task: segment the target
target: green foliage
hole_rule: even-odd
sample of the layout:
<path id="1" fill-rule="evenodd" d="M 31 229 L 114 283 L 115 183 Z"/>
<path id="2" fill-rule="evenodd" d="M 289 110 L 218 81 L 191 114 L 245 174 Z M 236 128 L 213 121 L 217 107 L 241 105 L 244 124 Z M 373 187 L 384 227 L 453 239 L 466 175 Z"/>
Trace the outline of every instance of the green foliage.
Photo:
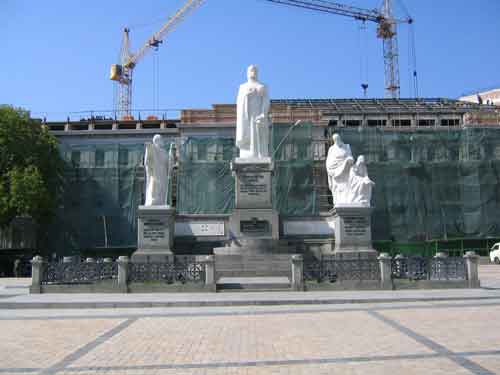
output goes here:
<path id="1" fill-rule="evenodd" d="M 27 111 L 9 106 L 0 106 L 0 228 L 8 225 L 14 217 L 27 215 L 33 217 L 39 224 L 45 224 L 54 214 L 61 184 L 62 161 L 59 154 L 57 141 L 40 122 L 31 119 Z"/>

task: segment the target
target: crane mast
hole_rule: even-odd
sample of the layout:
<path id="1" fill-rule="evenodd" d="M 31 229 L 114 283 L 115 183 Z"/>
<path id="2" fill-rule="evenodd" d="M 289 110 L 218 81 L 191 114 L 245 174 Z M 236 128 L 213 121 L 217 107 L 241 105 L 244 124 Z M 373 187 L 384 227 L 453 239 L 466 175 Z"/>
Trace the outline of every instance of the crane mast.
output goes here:
<path id="1" fill-rule="evenodd" d="M 126 118 L 131 118 L 133 71 L 140 60 L 152 49 L 156 49 L 170 33 L 176 29 L 179 24 L 202 4 L 205 0 L 187 0 L 181 8 L 171 17 L 167 21 L 159 30 L 149 38 L 137 52 L 131 54 L 130 47 L 129 29 L 125 27 L 123 37 L 119 64 L 115 64 L 111 66 L 110 79 L 117 82 L 118 86 L 117 100 L 115 110 L 118 116 Z"/>
<path id="2" fill-rule="evenodd" d="M 265 0 L 273 3 L 322 12 L 350 17 L 358 20 L 374 22 L 378 24 L 377 33 L 377 37 L 383 40 L 383 49 L 385 76 L 385 96 L 391 98 L 400 98 L 399 56 L 398 51 L 397 28 L 397 23 L 404 23 L 413 24 L 413 19 L 409 17 L 402 19 L 395 18 L 392 9 L 392 0 L 384 0 L 382 10 L 375 9 L 370 10 L 346 5 L 325 0 Z"/>

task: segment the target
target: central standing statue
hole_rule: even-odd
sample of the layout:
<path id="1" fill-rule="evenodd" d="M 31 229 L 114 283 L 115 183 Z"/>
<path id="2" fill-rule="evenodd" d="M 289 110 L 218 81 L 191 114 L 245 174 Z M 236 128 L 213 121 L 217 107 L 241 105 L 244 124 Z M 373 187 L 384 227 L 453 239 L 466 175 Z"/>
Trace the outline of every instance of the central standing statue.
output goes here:
<path id="1" fill-rule="evenodd" d="M 258 68 L 254 65 L 248 66 L 247 75 L 248 81 L 240 86 L 237 101 L 237 116 L 236 139 L 236 145 L 240 150 L 240 158 L 245 159 L 260 159 L 269 157 L 269 114 L 270 102 L 266 86 L 258 81 Z"/>

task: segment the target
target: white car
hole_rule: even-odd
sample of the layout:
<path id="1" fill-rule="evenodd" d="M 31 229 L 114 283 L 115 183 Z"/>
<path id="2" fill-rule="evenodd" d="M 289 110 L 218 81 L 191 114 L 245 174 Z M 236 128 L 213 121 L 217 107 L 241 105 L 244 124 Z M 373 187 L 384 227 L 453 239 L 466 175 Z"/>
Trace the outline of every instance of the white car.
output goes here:
<path id="1" fill-rule="evenodd" d="M 495 243 L 492 247 L 490 253 L 490 258 L 491 262 L 493 262 L 497 264 L 500 264 L 500 241 L 499 243 Z"/>

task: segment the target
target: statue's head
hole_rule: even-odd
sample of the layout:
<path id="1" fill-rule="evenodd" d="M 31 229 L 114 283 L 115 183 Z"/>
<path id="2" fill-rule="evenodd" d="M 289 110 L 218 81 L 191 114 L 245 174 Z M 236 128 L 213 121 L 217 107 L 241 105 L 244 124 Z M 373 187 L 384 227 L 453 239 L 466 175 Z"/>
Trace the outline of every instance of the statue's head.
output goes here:
<path id="1" fill-rule="evenodd" d="M 157 134 L 153 137 L 153 145 L 157 147 L 162 147 L 163 145 L 163 141 L 161 135 Z"/>
<path id="2" fill-rule="evenodd" d="M 335 145 L 340 146 L 344 145 L 343 144 L 343 142 L 340 136 L 341 135 L 335 134 L 332 137 L 332 139 Z"/>
<path id="3" fill-rule="evenodd" d="M 258 69 L 257 65 L 250 65 L 247 70 L 247 76 L 248 80 L 257 80 L 258 78 Z"/>
<path id="4" fill-rule="evenodd" d="M 360 155 L 357 159 L 355 169 L 358 175 L 363 176 L 367 176 L 367 168 L 364 155 Z"/>

